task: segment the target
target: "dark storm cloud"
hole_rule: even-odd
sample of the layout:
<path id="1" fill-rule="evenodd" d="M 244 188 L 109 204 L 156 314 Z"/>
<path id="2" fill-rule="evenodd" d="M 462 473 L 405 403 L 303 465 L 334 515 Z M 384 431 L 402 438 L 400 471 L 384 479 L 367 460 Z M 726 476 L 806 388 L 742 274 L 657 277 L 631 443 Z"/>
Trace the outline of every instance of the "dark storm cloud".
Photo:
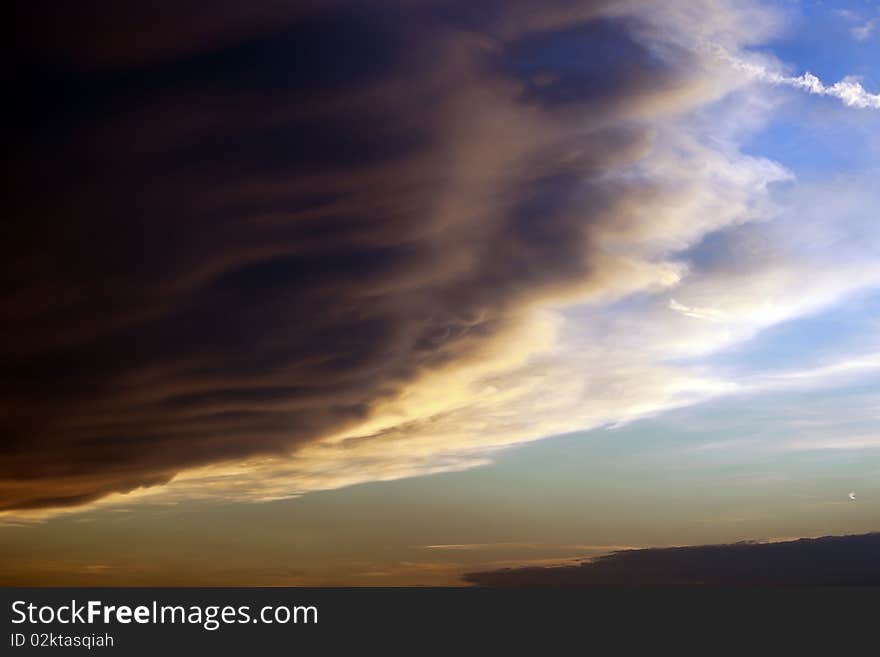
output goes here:
<path id="1" fill-rule="evenodd" d="M 116 491 L 164 483 L 182 469 L 231 458 L 285 453 L 367 416 L 371 407 L 432 366 L 472 358 L 513 323 L 524 304 L 597 278 L 593 232 L 621 192 L 600 182 L 600 175 L 639 156 L 651 134 L 631 119 L 640 107 L 687 85 L 683 73 L 633 40 L 626 21 L 595 17 L 603 3 L 551 3 L 538 13 L 534 3 L 486 3 L 478 13 L 472 3 L 260 3 L 58 3 L 21 12 L 11 84 L 13 99 L 9 156 L 15 168 L 2 266 L 0 510 L 78 505 Z"/>
<path id="2" fill-rule="evenodd" d="M 767 544 L 748 543 L 622 551 L 574 566 L 510 569 L 469 574 L 464 579 L 475 584 L 496 587 L 579 587 L 602 586 L 689 586 L 698 585 L 723 586 L 880 586 L 880 561 L 876 558 L 880 547 L 880 534 L 826 537 Z"/>

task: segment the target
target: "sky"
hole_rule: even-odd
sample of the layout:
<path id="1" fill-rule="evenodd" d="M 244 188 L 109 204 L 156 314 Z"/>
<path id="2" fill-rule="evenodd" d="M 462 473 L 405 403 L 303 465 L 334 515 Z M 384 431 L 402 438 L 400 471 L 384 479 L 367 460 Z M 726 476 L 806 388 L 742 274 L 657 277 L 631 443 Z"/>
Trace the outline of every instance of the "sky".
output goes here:
<path id="1" fill-rule="evenodd" d="M 880 5 L 876 2 L 518 0 L 474 3 L 455 0 L 208 3 L 191 0 L 122 7 L 106 2 L 56 2 L 49 18 L 24 5 L 14 44 L 11 224 L 4 235 L 0 407 L 0 584 L 397 585 L 461 584 L 463 572 L 566 563 L 619 550 L 863 533 L 880 530 L 880 188 Z"/>

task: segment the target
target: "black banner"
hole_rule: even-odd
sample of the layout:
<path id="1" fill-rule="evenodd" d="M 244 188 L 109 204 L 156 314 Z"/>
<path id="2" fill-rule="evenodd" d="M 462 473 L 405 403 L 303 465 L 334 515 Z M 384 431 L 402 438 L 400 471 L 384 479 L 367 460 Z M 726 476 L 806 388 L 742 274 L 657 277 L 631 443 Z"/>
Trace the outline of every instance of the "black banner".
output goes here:
<path id="1" fill-rule="evenodd" d="M 545 654 L 570 653 L 589 654 L 602 647 L 615 651 L 692 647 L 710 654 L 733 647 L 764 654 L 769 640 L 790 651 L 794 645 L 844 647 L 874 640 L 880 597 L 879 589 L 622 589 L 552 590 L 438 589 L 178 588 L 7 588 L 1 590 L 5 633 L 0 654 L 92 653 L 122 655 L 191 654 L 290 654 L 305 651 L 315 654 L 379 651 L 414 654 L 438 650 L 470 655 L 478 643 Z"/>

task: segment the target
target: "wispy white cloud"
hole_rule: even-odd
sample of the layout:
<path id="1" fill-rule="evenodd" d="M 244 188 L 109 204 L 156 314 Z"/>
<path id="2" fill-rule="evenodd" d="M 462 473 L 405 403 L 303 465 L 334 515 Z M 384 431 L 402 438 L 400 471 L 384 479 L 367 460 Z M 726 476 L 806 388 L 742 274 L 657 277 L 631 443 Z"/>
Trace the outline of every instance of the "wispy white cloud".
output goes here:
<path id="1" fill-rule="evenodd" d="M 798 77 L 790 77 L 770 75 L 769 80 L 774 83 L 783 84 L 803 89 L 812 94 L 830 96 L 840 99 L 847 106 L 866 109 L 880 109 L 880 94 L 869 93 L 862 85 L 859 78 L 854 76 L 849 76 L 829 86 L 824 84 L 820 79 L 808 72 Z"/>
<path id="2" fill-rule="evenodd" d="M 880 435 L 875 434 L 871 435 L 839 436 L 830 437 L 826 436 L 817 436 L 800 438 L 781 443 L 776 446 L 780 451 L 811 451 L 880 449 Z"/>
<path id="3" fill-rule="evenodd" d="M 851 32 L 854 38 L 859 41 L 863 41 L 866 40 L 873 35 L 880 21 L 878 18 L 874 18 L 863 24 L 863 25 L 851 28 Z"/>
<path id="4" fill-rule="evenodd" d="M 674 299 L 669 299 L 669 308 L 674 311 L 689 317 L 710 321 L 722 321 L 728 316 L 722 311 L 717 309 L 711 308 L 690 307 L 680 303 Z"/>
<path id="5" fill-rule="evenodd" d="M 873 35 L 880 21 L 880 7 L 878 7 L 878 16 L 865 20 L 864 15 L 858 12 L 847 9 L 836 9 L 833 13 L 840 18 L 850 23 L 858 23 L 860 24 L 850 28 L 851 35 L 858 41 L 864 41 Z"/>
<path id="6" fill-rule="evenodd" d="M 732 54 L 726 49 L 716 44 L 704 47 L 709 50 L 717 57 L 739 71 L 743 72 L 752 79 L 774 85 L 785 86 L 805 91 L 810 94 L 837 98 L 847 106 L 862 109 L 880 109 L 880 94 L 874 94 L 864 88 L 858 76 L 848 76 L 837 82 L 829 85 L 808 71 L 799 76 L 786 75 L 770 68 L 764 63 Z M 874 26 L 872 26 L 865 33 L 866 38 Z"/>

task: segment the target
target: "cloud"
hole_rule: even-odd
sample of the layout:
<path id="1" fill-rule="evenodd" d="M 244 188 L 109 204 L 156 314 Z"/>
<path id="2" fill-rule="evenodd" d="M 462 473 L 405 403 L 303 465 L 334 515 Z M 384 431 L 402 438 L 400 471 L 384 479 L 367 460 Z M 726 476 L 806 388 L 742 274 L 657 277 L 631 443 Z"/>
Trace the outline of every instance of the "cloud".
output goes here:
<path id="1" fill-rule="evenodd" d="M 494 550 L 501 548 L 536 548 L 534 544 L 527 543 L 505 542 L 499 543 L 460 544 L 449 544 L 427 545 L 423 546 L 424 549 L 448 551 L 471 551 Z"/>
<path id="2" fill-rule="evenodd" d="M 855 12 L 851 10 L 845 9 L 837 9 L 833 11 L 833 13 L 843 19 L 849 21 L 854 21 L 859 19 L 859 15 Z"/>
<path id="3" fill-rule="evenodd" d="M 540 587 L 653 586 L 832 586 L 877 585 L 880 581 L 880 567 L 873 556 L 880 547 L 880 534 L 837 536 L 766 543 L 749 542 L 721 545 L 644 549 L 619 552 L 576 565 L 549 567 L 516 568 L 467 574 L 464 580 L 478 585 L 494 587 Z"/>
<path id="4" fill-rule="evenodd" d="M 750 78 L 774 85 L 785 86 L 806 91 L 810 94 L 838 98 L 845 106 L 861 109 L 880 109 L 880 94 L 871 93 L 863 87 L 858 76 L 848 76 L 828 86 L 812 73 L 806 72 L 799 76 L 789 76 L 770 69 L 758 60 L 747 60 L 729 53 L 723 47 L 716 44 L 703 44 L 704 48 L 737 70 L 746 73 Z"/>
<path id="5" fill-rule="evenodd" d="M 51 58 L 24 35 L 13 156 L 20 163 L 15 225 L 5 240 L 3 319 L 0 508 L 16 519 L 101 504 L 205 499 L 268 500 L 360 483 L 461 469 L 488 463 L 498 449 L 556 433 L 617 424 L 738 390 L 742 385 L 700 368 L 672 365 L 670 358 L 705 355 L 877 280 L 861 258 L 851 258 L 851 271 L 794 250 L 780 252 L 776 238 L 746 249 L 750 231 L 775 226 L 771 188 L 792 178 L 782 166 L 741 152 L 733 135 L 721 144 L 707 108 L 747 90 L 749 80 L 694 45 L 699 41 L 721 42 L 731 53 L 767 34 L 752 28 L 775 24 L 759 5 L 706 0 L 693 3 L 552 3 L 502 2 L 475 13 L 466 3 L 306 3 L 300 10 L 263 2 L 244 21 L 210 18 L 193 9 L 191 36 L 159 6 L 153 30 L 123 39 L 141 19 L 124 11 L 109 18 L 114 38 L 103 42 L 88 19 L 78 36 L 53 39 Z M 738 258 L 693 258 L 708 235 L 728 236 Z M 804 272 L 819 263 L 829 275 L 802 284 Z"/>
<path id="6" fill-rule="evenodd" d="M 833 13 L 846 21 L 851 23 L 858 22 L 862 24 L 850 28 L 850 34 L 858 41 L 863 41 L 871 37 L 880 22 L 880 18 L 872 18 L 865 21 L 863 16 L 857 12 L 850 10 L 841 9 L 833 11 Z"/>
<path id="7" fill-rule="evenodd" d="M 866 40 L 873 35 L 880 21 L 878 18 L 874 18 L 865 22 L 863 25 L 851 28 L 851 33 L 856 40 L 861 41 Z"/>
<path id="8" fill-rule="evenodd" d="M 806 90 L 812 94 L 832 96 L 842 100 L 845 105 L 864 109 L 880 109 L 880 94 L 873 94 L 866 91 L 857 77 L 849 76 L 840 81 L 828 86 L 824 84 L 815 76 L 808 72 L 796 78 L 784 77 L 777 82 Z"/>
<path id="9" fill-rule="evenodd" d="M 669 299 L 669 308 L 686 316 L 709 321 L 723 321 L 726 316 L 723 311 L 711 308 L 698 308 L 686 306 L 678 302 L 674 299 Z"/>
<path id="10" fill-rule="evenodd" d="M 19 160 L 18 221 L 5 242 L 10 256 L 4 260 L 4 443 L 0 457 L 0 509 L 20 510 L 81 505 L 112 494 L 163 485 L 183 473 L 222 464 L 280 459 L 367 422 L 412 396 L 419 381 L 454 380 L 456 368 L 504 367 L 546 344 L 546 330 L 532 319 L 536 304 L 570 299 L 611 298 L 677 281 L 675 264 L 602 243 L 611 232 L 621 244 L 645 242 L 637 208 L 682 195 L 664 182 L 619 175 L 653 150 L 656 118 L 683 111 L 714 95 L 687 66 L 635 37 L 639 6 L 609 14 L 607 2 L 584 3 L 576 12 L 566 2 L 539 16 L 527 4 L 501 3 L 476 16 L 460 3 L 418 5 L 338 3 L 290 13 L 264 3 L 253 22 L 217 21 L 191 6 L 192 43 L 162 5 L 151 20 L 157 28 L 134 39 L 79 38 L 90 31 L 127 35 L 139 21 L 127 10 L 50 44 L 59 57 L 46 58 L 24 34 L 14 157 Z M 484 458 L 450 448 L 449 463 L 432 448 L 409 456 L 430 470 Z M 383 446 L 410 425 L 442 424 L 436 417 L 405 411 L 400 428 L 378 420 Z M 344 466 L 332 475 L 337 484 L 351 479 Z M 65 15 L 60 11 L 51 19 L 50 34 Z"/>

